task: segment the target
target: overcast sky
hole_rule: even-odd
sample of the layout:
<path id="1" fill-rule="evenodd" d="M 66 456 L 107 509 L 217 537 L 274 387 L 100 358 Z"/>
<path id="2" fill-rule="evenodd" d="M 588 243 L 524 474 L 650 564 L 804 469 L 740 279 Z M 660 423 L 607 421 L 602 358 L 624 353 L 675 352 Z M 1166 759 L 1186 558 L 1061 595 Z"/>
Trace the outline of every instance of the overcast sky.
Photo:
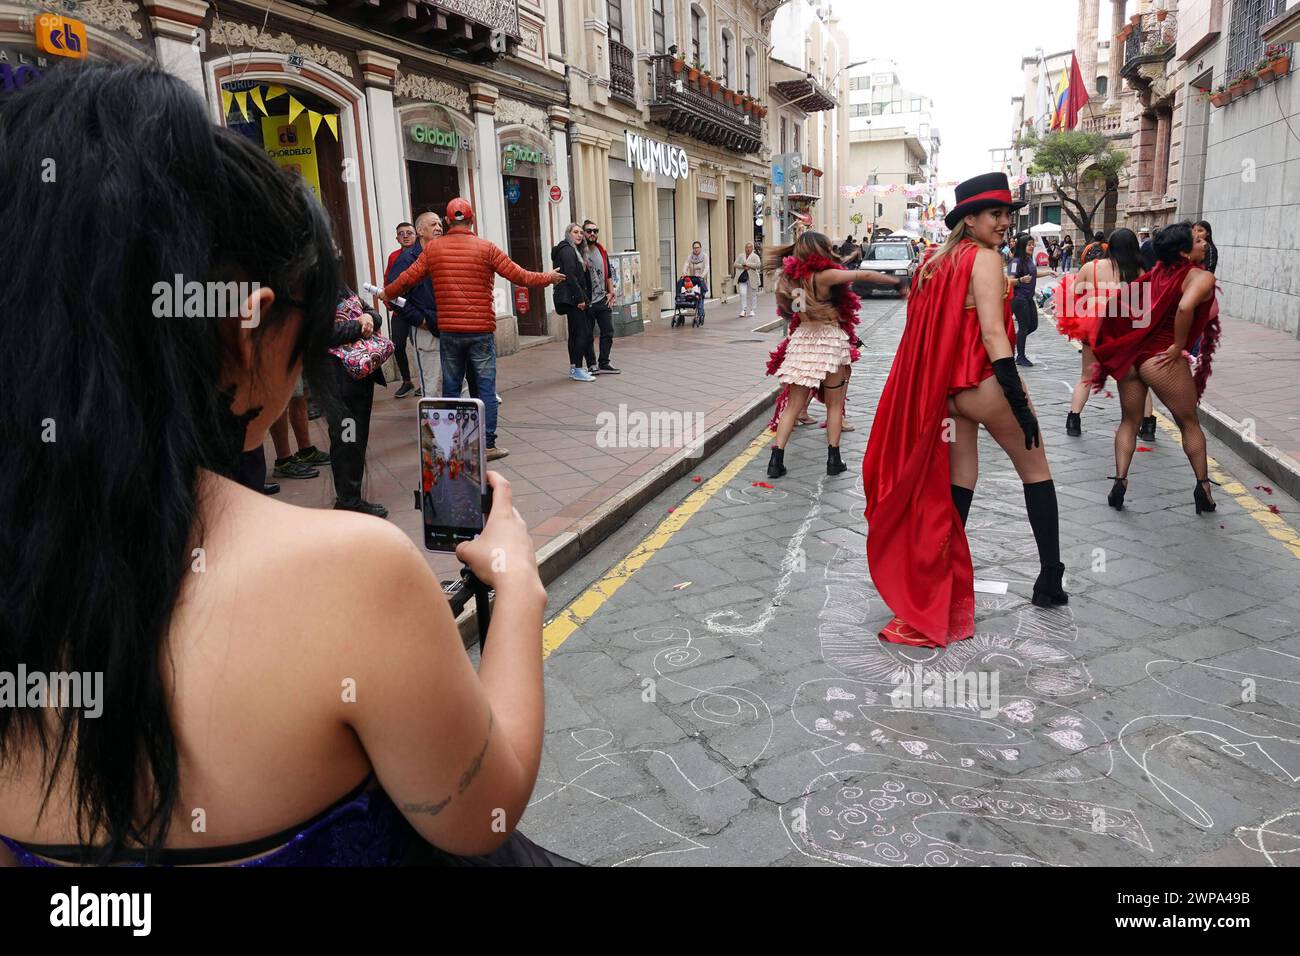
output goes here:
<path id="1" fill-rule="evenodd" d="M 934 99 L 934 124 L 941 133 L 938 181 L 959 181 L 990 170 L 988 149 L 1010 145 L 1010 98 L 1023 93 L 1019 61 L 1041 46 L 1047 54 L 1075 48 L 1077 0 L 928 0 L 922 4 L 879 0 L 838 0 L 835 6 L 852 44 L 850 62 L 877 56 L 894 59 L 902 86 Z M 1104 20 L 1109 23 L 1109 3 L 1102 3 Z"/>

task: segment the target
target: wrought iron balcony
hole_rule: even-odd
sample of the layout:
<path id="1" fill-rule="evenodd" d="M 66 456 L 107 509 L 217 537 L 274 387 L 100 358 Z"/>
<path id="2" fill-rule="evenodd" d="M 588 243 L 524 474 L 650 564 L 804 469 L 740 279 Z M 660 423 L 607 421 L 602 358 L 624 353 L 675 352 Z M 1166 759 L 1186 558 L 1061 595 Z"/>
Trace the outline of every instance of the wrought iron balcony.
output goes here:
<path id="1" fill-rule="evenodd" d="M 674 59 L 670 54 L 651 56 L 651 91 L 650 110 L 651 120 L 672 131 L 686 134 L 708 144 L 727 148 L 739 153 L 759 153 L 763 144 L 763 124 L 757 115 L 725 102 L 690 82 L 686 71 L 677 74 L 673 68 Z"/>
<path id="2" fill-rule="evenodd" d="M 634 106 L 636 105 L 633 66 L 633 53 L 628 47 L 610 38 L 609 44 L 610 88 L 612 95 Z"/>
<path id="3" fill-rule="evenodd" d="M 323 2 L 298 1 L 313 8 L 327 4 L 332 14 L 347 22 L 359 24 L 378 32 L 480 62 L 490 62 L 513 50 L 521 38 L 517 0 L 327 0 Z"/>
<path id="4" fill-rule="evenodd" d="M 806 113 L 810 113 L 834 109 L 839 104 L 834 94 L 815 78 L 812 74 L 797 69 L 779 60 L 772 59 L 769 68 L 770 73 L 769 82 L 770 88 L 776 92 L 791 105 Z"/>
<path id="5" fill-rule="evenodd" d="M 1121 77 L 1133 81 L 1141 81 L 1140 72 L 1142 65 L 1163 64 L 1173 57 L 1177 34 L 1176 13 L 1168 11 L 1164 21 L 1158 20 L 1155 12 L 1143 14 L 1139 24 L 1131 27 L 1131 31 L 1125 42 L 1123 62 L 1120 72 Z"/>

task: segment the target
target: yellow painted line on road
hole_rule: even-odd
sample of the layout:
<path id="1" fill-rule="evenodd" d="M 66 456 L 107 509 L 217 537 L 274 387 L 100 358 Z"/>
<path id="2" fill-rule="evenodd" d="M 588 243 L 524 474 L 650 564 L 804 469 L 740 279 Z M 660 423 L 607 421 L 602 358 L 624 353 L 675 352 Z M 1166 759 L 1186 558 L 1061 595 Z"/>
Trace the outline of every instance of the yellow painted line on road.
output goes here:
<path id="1" fill-rule="evenodd" d="M 1283 544 L 1296 558 L 1300 560 L 1300 534 L 1279 515 L 1274 513 L 1237 479 L 1223 469 L 1215 459 L 1207 455 L 1209 477 L 1219 483 L 1223 492 L 1233 497 L 1237 502 L 1269 535 Z M 1157 411 L 1156 416 L 1162 430 L 1181 442 L 1181 435 L 1175 423 Z"/>
<path id="2" fill-rule="evenodd" d="M 594 616 L 601 607 L 684 526 L 688 520 L 770 444 L 772 436 L 765 426 L 745 449 L 716 475 L 694 491 L 664 519 L 628 555 L 545 625 L 543 635 L 543 660 L 560 647 L 574 632 Z"/>

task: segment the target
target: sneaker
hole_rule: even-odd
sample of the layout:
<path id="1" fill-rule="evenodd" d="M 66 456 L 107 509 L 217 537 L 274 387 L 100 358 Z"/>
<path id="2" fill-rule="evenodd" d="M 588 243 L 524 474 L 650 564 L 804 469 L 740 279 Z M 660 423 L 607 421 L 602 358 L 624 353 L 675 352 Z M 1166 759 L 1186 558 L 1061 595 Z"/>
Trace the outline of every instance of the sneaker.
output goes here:
<path id="1" fill-rule="evenodd" d="M 313 446 L 308 446 L 300 449 L 292 458 L 301 464 L 309 466 L 327 466 L 333 464 L 329 454 L 318 449 Z"/>
<path id="2" fill-rule="evenodd" d="M 571 369 L 570 376 L 571 380 L 585 382 L 594 382 L 596 378 L 584 369 L 575 367 Z"/>
<path id="3" fill-rule="evenodd" d="M 594 376 L 601 374 L 598 366 L 588 366 L 587 370 L 588 374 Z"/>
<path id="4" fill-rule="evenodd" d="M 381 504 L 368 502 L 361 500 L 351 502 L 335 501 L 334 510 L 343 510 L 370 515 L 380 518 L 387 518 L 389 513 L 387 508 Z"/>
<path id="5" fill-rule="evenodd" d="M 395 392 L 394 397 L 398 399 L 403 398 L 415 391 L 415 388 L 411 382 L 404 382 Z"/>
<path id="6" fill-rule="evenodd" d="M 291 457 L 277 460 L 272 473 L 275 478 L 306 479 L 315 478 L 320 474 L 319 470 L 302 463 Z"/>
<path id="7" fill-rule="evenodd" d="M 607 363 L 599 367 L 598 374 L 621 374 L 621 369 L 614 367 L 611 363 Z"/>
<path id="8" fill-rule="evenodd" d="M 486 461 L 492 461 L 497 460 L 505 457 L 509 455 L 509 450 L 493 446 L 486 449 Z"/>
<path id="9" fill-rule="evenodd" d="M 280 493 L 282 487 L 277 483 L 264 483 L 263 490 L 263 494 L 270 496 Z"/>

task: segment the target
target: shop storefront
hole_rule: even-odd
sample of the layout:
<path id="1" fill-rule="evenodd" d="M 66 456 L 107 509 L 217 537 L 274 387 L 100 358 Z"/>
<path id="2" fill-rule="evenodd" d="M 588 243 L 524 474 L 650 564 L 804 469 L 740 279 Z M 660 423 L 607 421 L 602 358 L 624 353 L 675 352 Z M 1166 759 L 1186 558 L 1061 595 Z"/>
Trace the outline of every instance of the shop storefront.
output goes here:
<path id="1" fill-rule="evenodd" d="M 401 111 L 402 170 L 405 177 L 404 194 L 408 200 L 412 218 L 427 210 L 443 215 L 448 202 L 453 198 L 472 195 L 472 125 L 467 117 L 456 116 L 443 106 L 421 104 Z"/>
<path id="2" fill-rule="evenodd" d="M 502 189 L 505 202 L 506 250 L 512 259 L 530 271 L 544 271 L 544 259 L 549 259 L 549 245 L 543 250 L 543 242 L 549 232 L 546 204 L 546 186 L 554 161 L 549 149 L 550 143 L 539 134 L 521 125 L 500 130 Z M 521 308 L 523 298 L 513 297 L 520 335 L 538 336 L 547 334 L 546 297 L 534 289 L 527 295 L 527 308 Z"/>

